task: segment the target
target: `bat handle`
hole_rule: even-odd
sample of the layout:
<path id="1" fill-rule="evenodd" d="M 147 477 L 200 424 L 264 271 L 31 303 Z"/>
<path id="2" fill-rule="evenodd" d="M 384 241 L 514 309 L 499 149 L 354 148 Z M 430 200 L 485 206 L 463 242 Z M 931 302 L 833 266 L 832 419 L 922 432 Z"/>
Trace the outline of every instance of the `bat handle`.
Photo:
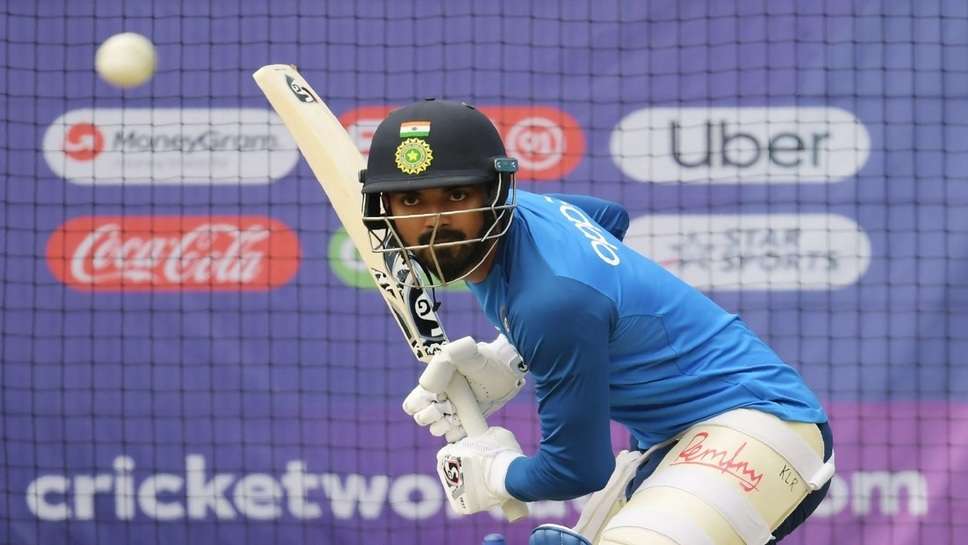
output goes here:
<path id="1" fill-rule="evenodd" d="M 477 436 L 486 432 L 488 428 L 486 421 L 468 384 L 465 377 L 459 373 L 455 373 L 448 385 L 446 393 L 456 410 L 459 418 L 469 436 Z M 505 517 L 509 522 L 513 522 L 528 515 L 529 511 L 527 504 L 519 500 L 512 498 L 503 503 L 501 507 Z"/>

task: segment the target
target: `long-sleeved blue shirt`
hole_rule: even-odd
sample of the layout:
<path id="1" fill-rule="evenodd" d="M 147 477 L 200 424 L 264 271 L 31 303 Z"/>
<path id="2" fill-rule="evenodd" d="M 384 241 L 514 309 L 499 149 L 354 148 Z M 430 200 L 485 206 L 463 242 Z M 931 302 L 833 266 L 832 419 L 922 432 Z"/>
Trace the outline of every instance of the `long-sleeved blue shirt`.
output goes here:
<path id="1" fill-rule="evenodd" d="M 563 195 L 538 195 L 518 190 L 514 222 L 501 242 L 488 277 L 480 283 L 468 283 L 490 322 L 509 338 L 530 367 L 536 391 L 542 438 L 538 453 L 513 461 L 505 481 L 508 491 L 520 500 L 571 499 L 603 487 L 615 465 L 610 440 L 610 419 L 625 425 L 643 449 L 662 441 L 697 422 L 738 407 L 758 409 L 789 421 L 824 423 L 828 419 L 814 394 L 806 387 L 798 373 L 765 344 L 741 320 L 646 257 L 621 243 L 629 222 L 627 211 L 617 204 L 590 197 Z"/>

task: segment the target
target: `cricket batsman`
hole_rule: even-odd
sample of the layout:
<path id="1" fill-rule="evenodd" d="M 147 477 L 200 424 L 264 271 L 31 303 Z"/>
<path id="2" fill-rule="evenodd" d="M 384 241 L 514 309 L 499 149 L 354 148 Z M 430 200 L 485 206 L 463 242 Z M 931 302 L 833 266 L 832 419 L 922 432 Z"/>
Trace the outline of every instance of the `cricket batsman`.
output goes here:
<path id="1" fill-rule="evenodd" d="M 575 529 L 543 524 L 532 532 L 531 545 L 762 545 L 780 540 L 805 520 L 823 499 L 834 471 L 832 437 L 824 409 L 796 371 L 784 361 L 741 320 L 649 259 L 622 243 L 630 218 L 620 205 L 588 196 L 535 194 L 515 189 L 516 160 L 509 158 L 496 128 L 483 114 L 467 104 L 428 99 L 393 111 L 375 130 L 366 168 L 361 174 L 364 219 L 376 251 L 418 260 L 431 275 L 410 280 L 428 288 L 464 280 L 499 334 L 492 343 L 463 338 L 446 345 L 427 368 L 444 366 L 465 375 L 484 415 L 491 414 L 517 395 L 529 374 L 537 397 L 542 442 L 536 452 L 525 455 L 510 430 L 492 426 L 482 435 L 468 438 L 445 395 L 417 385 L 403 403 L 418 424 L 450 442 L 437 453 L 437 470 L 453 508 L 464 515 L 490 509 L 513 497 L 523 501 L 572 499 L 593 492 Z M 626 426 L 632 437 L 631 450 L 614 457 L 609 429 L 612 420 Z"/>

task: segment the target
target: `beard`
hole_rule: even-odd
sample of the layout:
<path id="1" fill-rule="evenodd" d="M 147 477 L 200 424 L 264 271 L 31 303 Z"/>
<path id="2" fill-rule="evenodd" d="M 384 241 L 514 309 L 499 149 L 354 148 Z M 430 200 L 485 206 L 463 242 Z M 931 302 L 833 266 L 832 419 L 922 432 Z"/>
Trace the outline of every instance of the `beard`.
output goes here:
<path id="1" fill-rule="evenodd" d="M 467 274 L 482 261 L 488 250 L 487 243 L 492 241 L 477 241 L 440 247 L 435 244 L 467 240 L 463 233 L 455 230 L 445 229 L 438 229 L 433 246 L 416 251 L 416 256 L 426 270 L 443 282 L 449 282 L 457 279 Z M 419 238 L 419 243 L 423 245 L 430 244 L 431 233 L 423 233 Z M 481 233 L 471 238 L 480 238 L 484 235 L 483 228 Z M 436 265 L 439 264 L 439 271 Z"/>

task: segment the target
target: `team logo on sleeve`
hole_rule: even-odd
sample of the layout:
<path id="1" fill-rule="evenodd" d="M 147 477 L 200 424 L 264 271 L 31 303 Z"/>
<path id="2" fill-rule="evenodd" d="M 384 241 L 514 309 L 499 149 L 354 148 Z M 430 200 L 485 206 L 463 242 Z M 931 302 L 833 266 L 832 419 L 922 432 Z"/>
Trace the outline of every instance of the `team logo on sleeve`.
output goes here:
<path id="1" fill-rule="evenodd" d="M 415 175 L 427 170 L 433 158 L 433 153 L 429 144 L 424 140 L 417 138 L 406 138 L 397 148 L 395 154 L 395 159 L 396 165 L 400 170 L 406 174 Z"/>

